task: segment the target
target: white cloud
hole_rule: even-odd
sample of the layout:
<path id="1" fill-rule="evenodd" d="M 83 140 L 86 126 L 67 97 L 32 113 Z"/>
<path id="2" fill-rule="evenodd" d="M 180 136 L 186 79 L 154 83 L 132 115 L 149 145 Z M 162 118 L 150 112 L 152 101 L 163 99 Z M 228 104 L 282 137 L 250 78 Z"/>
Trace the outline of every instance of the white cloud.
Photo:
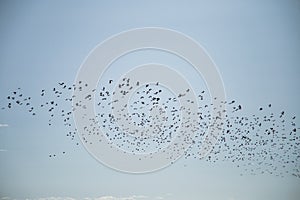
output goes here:
<path id="1" fill-rule="evenodd" d="M 131 195 L 133 196 L 124 197 L 106 196 L 99 197 L 95 198 L 87 197 L 83 198 L 83 200 L 150 200 L 150 198 L 146 196 L 142 195 Z M 24 200 L 80 200 L 75 198 L 69 197 L 42 197 L 41 198 L 37 198 L 31 199 L 27 198 Z M 0 200 L 9 200 L 12 198 L 8 197 L 1 197 Z"/>
<path id="2" fill-rule="evenodd" d="M 146 199 L 149 197 L 142 195 L 134 195 L 130 198 L 137 199 Z"/>
<path id="3" fill-rule="evenodd" d="M 115 200 L 115 197 L 109 196 L 103 196 L 105 197 L 100 197 L 94 199 L 96 200 Z"/>
<path id="4" fill-rule="evenodd" d="M 0 149 L 0 152 L 5 152 L 9 150 L 4 149 Z M 10 197 L 3 197 L 2 196 L 1 200 L 4 198 L 4 199 L 7 198 L 6 199 Z"/>
<path id="5" fill-rule="evenodd" d="M 8 124 L 1 124 L 0 122 L 0 127 L 8 127 Z"/>
<path id="6" fill-rule="evenodd" d="M 37 200 L 76 200 L 74 198 L 68 197 L 46 197 L 42 198 L 38 198 Z"/>
<path id="7" fill-rule="evenodd" d="M 134 196 L 125 197 L 121 197 L 105 196 L 96 198 L 93 200 L 138 200 L 145 199 L 149 198 L 147 196 L 139 195 L 132 195 Z"/>

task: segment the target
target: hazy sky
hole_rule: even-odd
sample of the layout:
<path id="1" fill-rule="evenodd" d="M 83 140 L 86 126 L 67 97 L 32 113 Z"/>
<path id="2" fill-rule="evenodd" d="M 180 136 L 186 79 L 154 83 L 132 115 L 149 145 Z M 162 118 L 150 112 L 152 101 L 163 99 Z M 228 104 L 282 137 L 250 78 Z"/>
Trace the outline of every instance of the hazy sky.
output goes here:
<path id="1" fill-rule="evenodd" d="M 49 1 L 1 1 L 0 7 L 0 105 L 4 105 L 6 96 L 20 86 L 23 92 L 38 97 L 41 89 L 50 89 L 60 81 L 72 83 L 83 60 L 96 45 L 110 36 L 129 29 L 141 27 L 163 27 L 173 29 L 189 35 L 204 47 L 217 65 L 223 79 L 228 99 L 236 99 L 244 105 L 244 113 L 251 115 L 259 106 L 272 102 L 275 111 L 285 110 L 300 117 L 299 103 L 300 99 L 299 87 L 300 67 L 300 2 L 296 0 L 267 1 L 214 1 Z M 214 164 L 195 160 L 180 160 L 166 169 L 151 174 L 135 175 L 117 172 L 102 165 L 90 156 L 82 146 L 77 146 L 67 138 L 64 126 L 47 126 L 47 117 L 43 115 L 37 118 L 31 117 L 22 109 L 0 112 L 0 184 L 0 197 L 7 197 L 19 199 L 36 199 L 44 197 L 70 197 L 80 199 L 84 197 L 110 199 L 104 196 L 123 197 L 129 199 L 208 200 L 264 200 L 299 199 L 300 180 L 293 177 L 279 178 L 271 176 L 240 176 L 240 170 L 228 163 L 218 163 Z M 68 155 L 49 160 L 48 153 L 59 153 L 65 150 Z"/>

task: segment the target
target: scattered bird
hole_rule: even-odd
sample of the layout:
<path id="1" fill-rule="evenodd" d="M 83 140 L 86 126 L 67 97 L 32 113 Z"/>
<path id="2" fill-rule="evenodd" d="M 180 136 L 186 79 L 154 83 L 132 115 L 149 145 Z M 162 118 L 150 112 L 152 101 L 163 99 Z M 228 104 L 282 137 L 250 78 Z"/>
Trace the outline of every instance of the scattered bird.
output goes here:
<path id="1" fill-rule="evenodd" d="M 84 93 L 85 100 L 90 101 L 95 94 L 96 118 L 89 119 L 90 124 L 83 128 L 88 135 L 82 137 L 82 142 L 91 146 L 95 141 L 89 141 L 89 135 L 99 136 L 99 142 L 104 138 L 98 133 L 103 132 L 108 141 L 115 144 L 127 154 L 149 153 L 167 148 L 178 134 L 192 135 L 188 132 L 194 132 L 196 135 L 185 138 L 186 142 L 191 145 L 184 155 L 184 159 L 200 159 L 197 152 L 203 145 L 203 139 L 208 128 L 214 128 L 210 122 L 218 120 L 218 116 L 213 117 L 212 112 L 215 108 L 213 104 L 207 103 L 206 98 L 210 95 L 203 91 L 196 95 L 197 103 L 187 97 L 191 91 L 188 87 L 180 93 L 175 95 L 168 91 L 157 82 L 143 85 L 138 81 L 133 81 L 125 77 L 119 82 L 110 79 L 104 84 L 94 89 L 90 93 Z M 251 115 L 243 113 L 244 105 L 237 103 L 237 99 L 222 103 L 228 108 L 223 111 L 226 117 L 222 127 L 217 127 L 220 131 L 218 142 L 210 154 L 205 158 L 205 162 L 230 162 L 244 170 L 242 174 L 262 174 L 267 173 L 279 176 L 291 175 L 300 178 L 300 140 L 299 129 L 296 124 L 296 116 L 291 117 L 284 111 L 279 112 L 272 111 L 272 104 L 262 106 Z M 80 145 L 76 138 L 77 131 L 71 119 L 74 110 L 87 107 L 81 102 L 73 102 L 73 106 L 68 107 L 74 99 L 71 92 L 75 90 L 85 92 L 89 85 L 79 80 L 77 84 L 69 85 L 64 82 L 60 82 L 50 90 L 42 89 L 39 95 L 40 99 L 34 99 L 22 93 L 22 89 L 18 88 L 6 97 L 7 105 L 3 106 L 1 110 L 11 110 L 15 107 L 20 107 L 33 116 L 37 116 L 47 113 L 49 118 L 47 124 L 51 126 L 60 121 L 66 128 L 65 134 L 76 146 Z M 181 106 L 180 100 L 184 100 L 189 103 L 198 105 L 197 112 Z M 62 155 L 67 156 L 66 150 L 61 153 L 49 154 L 48 158 L 54 158 Z M 173 157 L 177 157 L 178 147 L 174 147 L 174 154 L 168 158 L 173 163 Z M 133 93 L 133 97 L 123 105 L 121 100 Z M 121 95 L 120 99 L 113 99 L 115 94 Z M 135 131 L 140 132 L 139 137 L 135 136 Z M 184 120 L 182 117 L 182 113 L 186 113 Z M 196 114 L 198 121 L 193 121 Z M 136 130 L 130 128 L 135 126 Z M 113 87 L 116 91 L 111 91 Z"/>

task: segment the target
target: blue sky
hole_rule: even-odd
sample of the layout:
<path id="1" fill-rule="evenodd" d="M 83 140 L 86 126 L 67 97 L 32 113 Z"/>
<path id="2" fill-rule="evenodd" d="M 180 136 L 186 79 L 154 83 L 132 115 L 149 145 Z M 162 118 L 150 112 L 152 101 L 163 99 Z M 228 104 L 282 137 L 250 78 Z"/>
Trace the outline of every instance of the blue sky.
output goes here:
<path id="1" fill-rule="evenodd" d="M 228 99 L 236 99 L 244 105 L 244 113 L 251 115 L 261 105 L 272 102 L 274 111 L 284 110 L 297 116 L 300 114 L 299 106 L 300 98 L 299 87 L 300 65 L 300 2 L 295 0 L 279 1 L 214 1 L 87 1 L 0 1 L 0 104 L 5 103 L 6 96 L 20 86 L 26 94 L 38 97 L 41 89 L 50 89 L 60 81 L 72 83 L 81 64 L 90 51 L 99 43 L 112 35 L 132 28 L 156 26 L 173 29 L 189 35 L 204 47 L 217 65 L 223 80 Z M 300 180 L 292 177 L 278 178 L 271 176 L 239 176 L 240 172 L 229 163 L 218 163 L 214 164 L 196 160 L 180 160 L 170 167 L 154 173 L 139 175 L 135 175 L 117 172 L 100 164 L 90 156 L 82 146 L 77 146 L 66 137 L 65 128 L 59 125 L 47 127 L 47 115 L 36 118 L 31 117 L 21 108 L 17 108 L 12 111 L 0 111 L 0 123 L 9 125 L 0 127 L 0 197 L 7 197 L 19 199 L 36 199 L 44 197 L 70 197 L 78 199 L 110 196 L 139 198 L 132 195 L 142 195 L 147 199 L 197 200 L 202 199 L 213 200 L 222 199 L 235 200 L 254 199 L 258 200 L 299 199 Z M 68 155 L 49 160 L 48 152 L 58 154 L 65 149 Z"/>

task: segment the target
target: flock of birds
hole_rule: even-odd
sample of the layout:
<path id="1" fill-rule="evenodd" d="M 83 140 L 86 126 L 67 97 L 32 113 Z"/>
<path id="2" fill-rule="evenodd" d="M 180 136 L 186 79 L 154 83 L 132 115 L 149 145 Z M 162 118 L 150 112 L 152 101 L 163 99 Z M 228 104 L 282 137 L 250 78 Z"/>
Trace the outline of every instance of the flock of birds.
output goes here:
<path id="1" fill-rule="evenodd" d="M 37 95 L 31 96 L 26 96 L 22 89 L 23 88 L 18 88 L 12 92 L 6 97 L 7 105 L 2 107 L 1 106 L 1 110 L 12 110 L 17 107 L 25 111 L 29 114 L 34 117 L 38 117 L 45 114 L 47 115 L 47 126 L 53 126 L 54 120 L 60 120 L 66 128 L 67 133 L 66 136 L 70 138 L 72 141 L 76 141 L 75 145 L 79 145 L 79 141 L 76 138 L 76 129 L 72 120 L 72 110 L 70 105 L 68 109 L 68 104 L 72 103 L 72 98 L 69 97 L 72 92 L 74 87 L 72 86 L 68 86 L 63 82 L 59 82 L 56 87 L 54 87 L 50 90 L 43 89 L 40 91 L 39 98 Z M 54 158 L 58 156 L 58 153 L 49 154 L 49 158 Z M 65 156 L 66 152 L 64 151 L 60 153 Z M 37 103 L 38 100 L 40 100 L 41 103 Z"/>
<path id="2" fill-rule="evenodd" d="M 174 95 L 166 88 L 157 83 L 142 85 L 138 82 L 131 82 L 129 78 L 124 77 L 119 83 L 109 79 L 105 84 L 94 89 L 92 94 L 87 95 L 86 98 L 92 99 L 90 95 L 95 95 L 95 106 L 96 116 L 91 127 L 85 127 L 92 134 L 99 134 L 99 129 L 105 134 L 107 141 L 114 144 L 127 153 L 135 154 L 140 153 L 149 153 L 166 148 L 178 134 L 182 134 L 183 120 L 182 113 L 185 109 L 180 105 L 179 99 L 191 92 L 188 88 L 185 93 Z M 291 175 L 300 178 L 300 131 L 296 124 L 296 116 L 291 116 L 284 111 L 272 112 L 272 103 L 256 109 L 253 115 L 243 114 L 243 106 L 235 101 L 221 102 L 227 106 L 224 111 L 226 115 L 217 143 L 210 154 L 203 159 L 208 162 L 233 162 L 238 167 L 243 169 L 242 175 L 249 173 L 253 175 L 267 173 L 279 176 Z M 76 102 L 71 106 L 74 97 L 73 90 L 81 90 L 88 85 L 80 81 L 72 85 L 60 82 L 50 90 L 42 89 L 38 97 L 42 103 L 38 104 L 32 99 L 38 96 L 26 96 L 19 87 L 6 97 L 7 104 L 1 107 L 2 110 L 12 110 L 15 106 L 24 108 L 30 115 L 36 116 L 45 112 L 48 116 L 48 126 L 53 126 L 55 121 L 60 120 L 66 128 L 65 134 L 76 146 L 80 144 L 76 135 L 77 131 L 73 121 L 72 115 L 75 110 L 84 105 L 80 105 Z M 212 110 L 214 105 L 207 102 L 206 98 L 208 94 L 203 90 L 197 97 L 197 103 L 187 99 L 188 103 L 196 104 L 199 108 L 196 112 L 198 121 L 193 130 L 195 134 L 189 141 L 192 145 L 187 149 L 183 155 L 185 159 L 199 159 L 198 150 L 203 146 L 203 139 L 213 120 Z M 117 94 L 125 96 L 134 88 L 138 88 L 126 104 L 121 107 L 117 105 L 120 99 L 112 98 Z M 138 136 L 131 132 L 126 124 L 131 124 L 144 130 L 143 134 Z M 47 155 L 51 158 L 58 157 L 57 152 Z M 67 155 L 64 150 L 60 155 Z M 90 141 L 86 140 L 82 142 L 88 143 Z M 113 85 L 115 90 L 111 91 Z M 115 111 L 116 107 L 121 109 Z M 94 129 L 96 124 L 98 128 Z"/>

